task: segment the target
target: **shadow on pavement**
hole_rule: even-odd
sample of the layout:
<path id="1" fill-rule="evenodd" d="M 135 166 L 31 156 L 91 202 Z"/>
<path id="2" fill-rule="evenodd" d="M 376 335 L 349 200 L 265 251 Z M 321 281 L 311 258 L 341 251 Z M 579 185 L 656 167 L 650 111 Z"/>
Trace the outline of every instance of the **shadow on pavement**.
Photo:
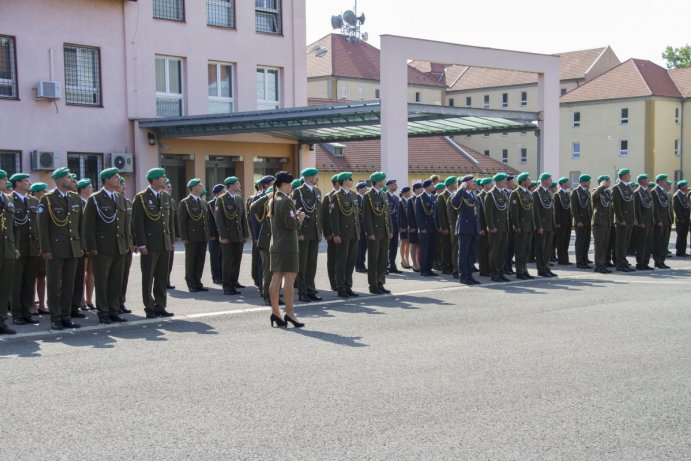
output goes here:
<path id="1" fill-rule="evenodd" d="M 358 347 L 369 347 L 369 345 L 358 341 L 363 338 L 359 336 L 350 337 L 337 334 L 318 331 L 303 328 L 297 329 L 292 328 L 285 330 L 287 331 L 296 334 L 343 346 L 360 348 Z"/>

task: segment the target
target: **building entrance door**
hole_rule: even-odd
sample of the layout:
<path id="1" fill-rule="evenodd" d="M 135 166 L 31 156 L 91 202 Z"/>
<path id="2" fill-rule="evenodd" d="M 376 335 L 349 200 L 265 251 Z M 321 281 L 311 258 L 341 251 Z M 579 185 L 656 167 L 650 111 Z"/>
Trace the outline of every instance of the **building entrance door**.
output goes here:
<path id="1" fill-rule="evenodd" d="M 205 162 L 205 184 L 207 189 L 211 190 L 215 184 L 223 184 L 224 179 L 231 176 L 238 176 L 237 167 L 242 158 L 235 156 L 207 156 Z"/>

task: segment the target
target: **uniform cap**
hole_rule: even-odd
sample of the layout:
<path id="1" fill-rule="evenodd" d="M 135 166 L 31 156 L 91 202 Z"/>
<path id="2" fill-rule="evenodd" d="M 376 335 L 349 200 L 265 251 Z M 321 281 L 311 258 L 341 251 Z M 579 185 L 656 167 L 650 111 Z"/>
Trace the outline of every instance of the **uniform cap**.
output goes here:
<path id="1" fill-rule="evenodd" d="M 80 190 L 85 188 L 91 185 L 91 180 L 87 178 L 86 178 L 79 180 L 77 183 L 77 190 Z"/>
<path id="2" fill-rule="evenodd" d="M 367 184 L 364 182 L 359 182 L 356 187 L 357 190 L 359 190 L 367 187 Z"/>
<path id="3" fill-rule="evenodd" d="M 445 188 L 446 187 L 444 183 L 443 183 L 440 182 L 435 185 L 435 190 L 441 190 Z"/>
<path id="4" fill-rule="evenodd" d="M 458 181 L 457 177 L 455 176 L 450 176 L 445 179 L 444 184 L 445 186 L 449 186 L 457 183 Z"/>
<path id="5" fill-rule="evenodd" d="M 212 189 L 212 193 L 216 194 L 224 190 L 224 185 L 222 184 L 216 184 Z"/>
<path id="6" fill-rule="evenodd" d="M 187 187 L 190 189 L 200 184 L 201 182 L 201 178 L 194 178 L 190 180 L 189 180 L 187 184 Z"/>
<path id="7" fill-rule="evenodd" d="M 100 179 L 102 180 L 106 180 L 119 173 L 119 169 L 115 167 L 111 167 L 101 171 L 99 175 Z"/>
<path id="8" fill-rule="evenodd" d="M 228 177 L 224 180 L 224 184 L 227 185 L 231 185 L 236 183 L 237 181 L 238 183 L 238 178 L 234 176 L 230 176 L 232 177 Z"/>
<path id="9" fill-rule="evenodd" d="M 603 181 L 608 181 L 610 180 L 610 176 L 608 175 L 599 175 L 597 179 L 598 183 L 602 182 Z"/>
<path id="10" fill-rule="evenodd" d="M 502 172 L 500 173 L 495 174 L 492 180 L 496 182 L 501 181 L 503 181 L 507 179 L 507 174 Z"/>
<path id="11" fill-rule="evenodd" d="M 155 168 L 149 169 L 146 175 L 147 180 L 152 180 L 157 179 L 165 175 L 166 173 L 164 168 L 159 167 Z"/>
<path id="12" fill-rule="evenodd" d="M 461 178 L 459 182 L 463 183 L 466 182 L 472 181 L 474 179 L 473 175 L 466 175 Z"/>
<path id="13" fill-rule="evenodd" d="M 649 175 L 644 173 L 637 175 L 637 181 L 645 180 L 649 179 Z"/>
<path id="14" fill-rule="evenodd" d="M 552 174 L 548 172 L 543 172 L 539 177 L 540 180 L 547 180 L 552 178 Z"/>
<path id="15" fill-rule="evenodd" d="M 676 185 L 677 187 L 686 186 L 688 184 L 687 180 L 680 180 L 682 181 L 678 181 Z"/>
<path id="16" fill-rule="evenodd" d="M 342 172 L 338 174 L 338 181 L 341 181 L 352 180 L 353 176 L 352 172 Z"/>
<path id="17" fill-rule="evenodd" d="M 276 178 L 274 176 L 270 175 L 265 175 L 267 176 L 263 176 L 259 181 L 259 184 L 265 185 L 275 181 Z"/>
<path id="18" fill-rule="evenodd" d="M 53 179 L 60 179 L 64 177 L 70 173 L 68 168 L 66 167 L 62 167 L 53 171 L 51 175 L 52 180 Z M 0 176 L 0 179 L 6 177 L 7 173 L 1 170 L 4 175 L 5 176 Z"/>
<path id="19" fill-rule="evenodd" d="M 668 175 L 666 174 L 658 174 L 656 177 L 656 181 L 662 180 L 666 180 L 668 177 Z"/>
<path id="20" fill-rule="evenodd" d="M 48 187 L 46 183 L 39 182 L 31 185 L 30 190 L 30 192 L 37 192 L 45 190 Z"/>
<path id="21" fill-rule="evenodd" d="M 338 174 L 336 174 L 331 177 L 331 182 L 334 183 L 338 181 Z"/>
<path id="22" fill-rule="evenodd" d="M 591 176 L 587 174 L 583 174 L 579 176 L 579 182 L 587 182 L 591 180 Z"/>
<path id="23" fill-rule="evenodd" d="M 529 173 L 527 172 L 521 172 L 517 177 L 517 181 L 520 182 L 528 178 L 529 177 Z"/>
<path id="24" fill-rule="evenodd" d="M 560 186 L 561 185 L 564 184 L 570 181 L 568 177 L 561 177 L 558 182 Z"/>
<path id="25" fill-rule="evenodd" d="M 628 174 L 630 174 L 630 170 L 628 168 L 625 168 L 621 169 L 616 173 L 620 176 Z"/>
<path id="26" fill-rule="evenodd" d="M 76 173 L 70 173 L 70 176 L 72 180 L 77 181 L 78 176 L 77 175 Z"/>
<path id="27" fill-rule="evenodd" d="M 386 178 L 386 174 L 383 172 L 375 172 L 370 176 L 370 180 L 373 182 L 380 182 L 385 180 Z"/>
<path id="28" fill-rule="evenodd" d="M 30 177 L 30 175 L 25 173 L 16 173 L 10 177 L 9 180 L 11 182 L 20 181 L 22 180 Z M 5 173 L 5 177 L 7 174 L 8 173 Z"/>
<path id="29" fill-rule="evenodd" d="M 550 184 L 550 188 L 556 188 L 557 186 L 557 182 L 554 182 L 554 181 Z"/>
<path id="30" fill-rule="evenodd" d="M 396 182 L 396 179 L 390 179 L 388 180 L 387 180 L 385 184 L 386 184 L 386 186 L 393 184 L 397 183 Z"/>
<path id="31" fill-rule="evenodd" d="M 424 188 L 426 188 L 432 185 L 433 183 L 434 182 L 430 179 L 427 179 L 423 181 L 422 186 Z"/>
<path id="32" fill-rule="evenodd" d="M 306 168 L 302 170 L 301 175 L 303 177 L 308 177 L 315 176 L 319 174 L 319 170 L 316 168 L 310 167 L 312 168 Z"/>
<path id="33" fill-rule="evenodd" d="M 169 178 L 166 178 L 164 183 L 166 184 L 164 185 L 171 185 L 171 182 Z"/>
<path id="34" fill-rule="evenodd" d="M 514 176 L 509 174 L 508 174 L 506 179 L 508 180 L 506 181 L 510 181 L 514 179 Z"/>
<path id="35" fill-rule="evenodd" d="M 405 193 L 410 191 L 412 189 L 408 186 L 404 186 L 401 190 L 401 193 Z"/>
<path id="36" fill-rule="evenodd" d="M 294 190 L 295 189 L 301 186 L 301 182 L 299 178 L 298 179 L 294 179 L 291 184 L 291 186 Z"/>
<path id="37" fill-rule="evenodd" d="M 125 182 L 126 182 L 124 177 L 122 176 L 120 176 L 120 184 L 125 184 Z"/>
<path id="38" fill-rule="evenodd" d="M 530 183 L 530 187 L 535 187 L 537 185 L 537 181 L 536 180 L 532 180 Z"/>

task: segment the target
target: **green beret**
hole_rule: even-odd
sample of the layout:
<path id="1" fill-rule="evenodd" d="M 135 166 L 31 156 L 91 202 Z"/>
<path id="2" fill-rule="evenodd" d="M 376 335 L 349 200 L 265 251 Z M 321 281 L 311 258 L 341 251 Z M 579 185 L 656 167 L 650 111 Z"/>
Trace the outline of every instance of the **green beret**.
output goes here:
<path id="1" fill-rule="evenodd" d="M 626 168 L 622 168 L 624 169 L 620 169 L 617 173 L 619 176 L 623 175 L 630 174 L 630 170 Z"/>
<path id="2" fill-rule="evenodd" d="M 579 182 L 587 182 L 591 180 L 591 176 L 587 174 L 583 174 L 579 176 Z"/>
<path id="3" fill-rule="evenodd" d="M 30 190 L 30 192 L 37 192 L 45 190 L 48 187 L 46 183 L 39 182 L 31 185 Z"/>
<path id="4" fill-rule="evenodd" d="M 658 174 L 656 177 L 656 181 L 662 180 L 666 180 L 668 177 L 668 175 L 666 174 Z"/>
<path id="5" fill-rule="evenodd" d="M 457 183 L 458 181 L 457 177 L 455 176 L 451 176 L 445 179 L 444 184 L 445 186 L 449 186 Z"/>
<path id="6" fill-rule="evenodd" d="M 482 179 L 483 178 L 475 178 L 474 181 L 476 185 L 481 185 Z"/>
<path id="7" fill-rule="evenodd" d="M 547 180 L 552 178 L 552 174 L 547 172 L 543 172 L 539 177 L 540 180 Z"/>
<path id="8" fill-rule="evenodd" d="M 122 176 L 120 176 L 120 184 L 125 184 L 125 178 Z"/>
<path id="9" fill-rule="evenodd" d="M 649 178 L 648 174 L 642 173 L 637 176 L 637 181 L 645 180 L 649 179 Z"/>
<path id="10" fill-rule="evenodd" d="M 301 186 L 301 182 L 299 178 L 292 181 L 291 186 L 294 190 L 295 189 Z"/>
<path id="11" fill-rule="evenodd" d="M 446 187 L 444 183 L 439 182 L 434 186 L 435 190 L 440 190 L 445 188 Z"/>
<path id="12" fill-rule="evenodd" d="M 529 177 L 529 173 L 527 172 L 523 172 L 518 175 L 517 176 L 517 181 L 519 182 L 523 181 Z"/>
<path id="13" fill-rule="evenodd" d="M 484 185 L 491 184 L 493 180 L 492 178 L 484 178 L 482 181 L 482 185 Z"/>
<path id="14" fill-rule="evenodd" d="M 338 174 L 336 174 L 331 177 L 331 182 L 334 183 L 338 181 Z"/>
<path id="15" fill-rule="evenodd" d="M 314 168 L 306 168 L 302 170 L 301 175 L 303 177 L 309 177 L 318 175 L 319 173 L 318 169 Z"/>
<path id="16" fill-rule="evenodd" d="M 337 178 L 338 180 L 339 181 L 352 180 L 353 177 L 352 172 L 343 172 L 339 173 Z"/>
<path id="17" fill-rule="evenodd" d="M 7 178 L 7 174 L 8 175 L 6 171 L 1 169 L 0 170 L 0 179 L 1 179 Z"/>
<path id="18" fill-rule="evenodd" d="M 502 181 L 506 180 L 507 176 L 507 174 L 502 172 L 500 173 L 495 174 L 492 180 L 496 182 L 498 181 Z"/>
<path id="19" fill-rule="evenodd" d="M 20 181 L 22 180 L 30 177 L 30 175 L 25 173 L 16 173 L 10 177 L 9 180 L 11 182 Z"/>
<path id="20" fill-rule="evenodd" d="M 104 180 L 109 179 L 115 175 L 119 173 L 119 169 L 115 167 L 111 167 L 113 168 L 108 168 L 102 171 L 99 176 L 101 180 Z"/>
<path id="21" fill-rule="evenodd" d="M 69 169 L 66 167 L 62 167 L 53 171 L 52 175 L 51 176 L 52 179 L 60 179 L 64 177 L 69 174 Z"/>
<path id="22" fill-rule="evenodd" d="M 164 182 L 165 185 L 171 185 L 171 182 L 169 178 L 166 178 Z"/>
<path id="23" fill-rule="evenodd" d="M 91 180 L 87 178 L 86 178 L 79 180 L 77 183 L 77 190 L 80 190 L 85 188 L 90 185 L 91 185 Z"/>
<path id="24" fill-rule="evenodd" d="M 370 180 L 373 182 L 380 182 L 385 180 L 386 178 L 386 174 L 383 172 L 375 172 L 370 176 Z"/>
<path id="25" fill-rule="evenodd" d="M 557 182 L 555 182 L 553 181 L 550 185 L 549 187 L 552 188 L 556 188 L 557 186 Z"/>
<path id="26" fill-rule="evenodd" d="M 254 182 L 254 185 L 255 187 L 260 185 L 261 181 L 261 178 L 258 179 L 257 178 Z"/>
<path id="27" fill-rule="evenodd" d="M 682 180 L 677 182 L 676 187 L 686 186 L 688 184 L 687 180 Z"/>
<path id="28" fill-rule="evenodd" d="M 651 182 L 648 184 L 648 188 L 654 188 L 656 186 L 655 183 Z"/>
<path id="29" fill-rule="evenodd" d="M 165 175 L 166 173 L 164 168 L 156 167 L 158 168 L 153 168 L 149 170 L 146 174 L 147 181 L 148 180 L 152 180 L 157 179 Z"/>
<path id="30" fill-rule="evenodd" d="M 71 179 L 77 181 L 78 176 L 77 175 L 76 173 L 70 173 L 70 175 Z"/>
<path id="31" fill-rule="evenodd" d="M 192 187 L 196 186 L 201 183 L 201 179 L 199 178 L 194 178 L 190 180 L 189 180 L 187 184 L 187 188 L 191 189 Z"/>
<path id="32" fill-rule="evenodd" d="M 565 183 L 568 182 L 569 182 L 569 178 L 567 177 L 561 177 L 558 182 L 560 186 L 561 185 Z"/>
<path id="33" fill-rule="evenodd" d="M 537 182 L 536 180 L 532 180 L 530 183 L 530 187 L 534 187 L 537 186 Z"/>
<path id="34" fill-rule="evenodd" d="M 273 192 L 273 186 L 271 186 L 266 190 L 266 194 L 269 194 Z"/>
<path id="35" fill-rule="evenodd" d="M 608 181 L 610 180 L 610 176 L 608 175 L 599 175 L 597 179 L 598 183 L 602 182 L 603 181 Z"/>
<path id="36" fill-rule="evenodd" d="M 224 181 L 225 186 L 234 184 L 237 182 L 238 182 L 238 178 L 234 176 L 230 176 L 232 177 L 227 177 Z"/>

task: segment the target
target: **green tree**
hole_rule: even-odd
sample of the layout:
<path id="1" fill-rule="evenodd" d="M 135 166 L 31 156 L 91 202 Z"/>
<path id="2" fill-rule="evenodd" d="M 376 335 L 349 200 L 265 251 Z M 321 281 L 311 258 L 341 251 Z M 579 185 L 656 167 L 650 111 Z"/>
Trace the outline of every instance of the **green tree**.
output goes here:
<path id="1" fill-rule="evenodd" d="M 665 50 L 662 54 L 663 60 L 664 58 L 669 69 L 691 68 L 691 45 L 687 44 L 685 46 L 677 48 L 667 46 Z"/>

